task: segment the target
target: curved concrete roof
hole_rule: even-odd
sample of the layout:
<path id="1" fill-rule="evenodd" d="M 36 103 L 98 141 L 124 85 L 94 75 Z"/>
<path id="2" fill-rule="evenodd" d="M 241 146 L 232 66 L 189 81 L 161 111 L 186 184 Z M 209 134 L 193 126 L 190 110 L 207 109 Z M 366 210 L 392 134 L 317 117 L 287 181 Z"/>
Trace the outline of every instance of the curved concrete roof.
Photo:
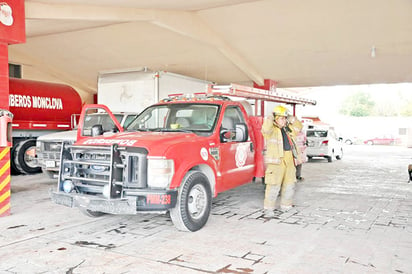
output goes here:
<path id="1" fill-rule="evenodd" d="M 263 79 L 273 79 L 278 81 L 278 87 L 293 87 L 354 84 L 412 82 L 412 2 L 408 0 L 365 0 L 353 1 L 319 0 L 306 1 L 292 0 L 199 0 L 195 1 L 179 0 L 40 0 L 25 0 L 27 43 L 9 46 L 9 61 L 24 65 L 24 69 L 34 77 L 47 75 L 91 93 L 96 91 L 98 73 L 107 70 L 148 68 L 152 70 L 164 70 L 220 83 L 262 83 Z"/>

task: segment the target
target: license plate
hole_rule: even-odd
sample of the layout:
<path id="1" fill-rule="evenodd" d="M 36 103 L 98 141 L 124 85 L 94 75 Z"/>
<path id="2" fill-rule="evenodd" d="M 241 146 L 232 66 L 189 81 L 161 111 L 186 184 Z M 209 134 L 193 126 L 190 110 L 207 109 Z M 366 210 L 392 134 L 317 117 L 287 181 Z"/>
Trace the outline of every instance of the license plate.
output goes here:
<path id="1" fill-rule="evenodd" d="M 95 201 L 91 201 L 88 207 L 90 209 L 93 211 L 100 211 L 109 213 L 114 214 L 135 214 L 136 212 L 136 202 L 120 201 L 116 202 L 108 201 L 101 201 L 99 202 Z"/>
<path id="2" fill-rule="evenodd" d="M 45 164 L 46 168 L 52 168 L 56 167 L 55 161 L 45 161 Z"/>

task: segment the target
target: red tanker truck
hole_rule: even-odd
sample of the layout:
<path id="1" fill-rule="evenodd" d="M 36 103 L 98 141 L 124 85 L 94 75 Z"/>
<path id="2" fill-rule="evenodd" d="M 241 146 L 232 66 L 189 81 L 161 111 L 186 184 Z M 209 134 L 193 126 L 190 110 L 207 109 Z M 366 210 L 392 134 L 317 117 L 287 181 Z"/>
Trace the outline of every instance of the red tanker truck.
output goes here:
<path id="1" fill-rule="evenodd" d="M 41 168 L 38 166 L 35 158 L 36 138 L 42 135 L 48 134 L 53 132 L 69 130 L 74 128 L 76 122 L 75 118 L 80 114 L 82 106 L 81 96 L 71 87 L 66 85 L 13 78 L 9 79 L 9 102 L 10 112 L 14 115 L 12 123 L 12 134 L 13 146 L 11 150 L 10 160 L 13 173 L 22 173 L 27 174 L 40 172 Z"/>

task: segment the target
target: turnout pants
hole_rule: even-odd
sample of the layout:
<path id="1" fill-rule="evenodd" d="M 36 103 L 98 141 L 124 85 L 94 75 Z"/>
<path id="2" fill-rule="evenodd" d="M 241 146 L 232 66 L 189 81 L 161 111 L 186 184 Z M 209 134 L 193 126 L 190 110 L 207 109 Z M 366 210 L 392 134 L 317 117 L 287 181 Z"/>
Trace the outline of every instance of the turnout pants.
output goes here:
<path id="1" fill-rule="evenodd" d="M 280 206 L 287 207 L 292 206 L 293 198 L 295 190 L 296 175 L 296 171 L 294 163 L 293 156 L 291 151 L 285 151 L 284 158 L 281 158 L 281 164 L 268 164 L 265 174 L 265 182 L 266 186 L 264 202 L 264 209 L 272 210 L 275 209 L 277 198 L 281 190 L 280 202 Z"/>

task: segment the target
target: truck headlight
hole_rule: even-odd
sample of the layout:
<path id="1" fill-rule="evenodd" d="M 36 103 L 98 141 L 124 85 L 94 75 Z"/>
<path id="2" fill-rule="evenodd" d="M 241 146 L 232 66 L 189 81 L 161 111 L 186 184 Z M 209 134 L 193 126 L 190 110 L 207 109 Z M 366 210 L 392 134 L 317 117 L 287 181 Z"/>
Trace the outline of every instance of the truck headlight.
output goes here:
<path id="1" fill-rule="evenodd" d="M 74 189 L 74 185 L 72 181 L 70 180 L 65 180 L 63 183 L 63 190 L 65 193 L 69 193 L 73 191 Z"/>
<path id="2" fill-rule="evenodd" d="M 174 174 L 174 164 L 173 160 L 169 159 L 148 159 L 148 186 L 151 187 L 160 188 L 164 188 L 168 187 L 171 181 Z"/>

